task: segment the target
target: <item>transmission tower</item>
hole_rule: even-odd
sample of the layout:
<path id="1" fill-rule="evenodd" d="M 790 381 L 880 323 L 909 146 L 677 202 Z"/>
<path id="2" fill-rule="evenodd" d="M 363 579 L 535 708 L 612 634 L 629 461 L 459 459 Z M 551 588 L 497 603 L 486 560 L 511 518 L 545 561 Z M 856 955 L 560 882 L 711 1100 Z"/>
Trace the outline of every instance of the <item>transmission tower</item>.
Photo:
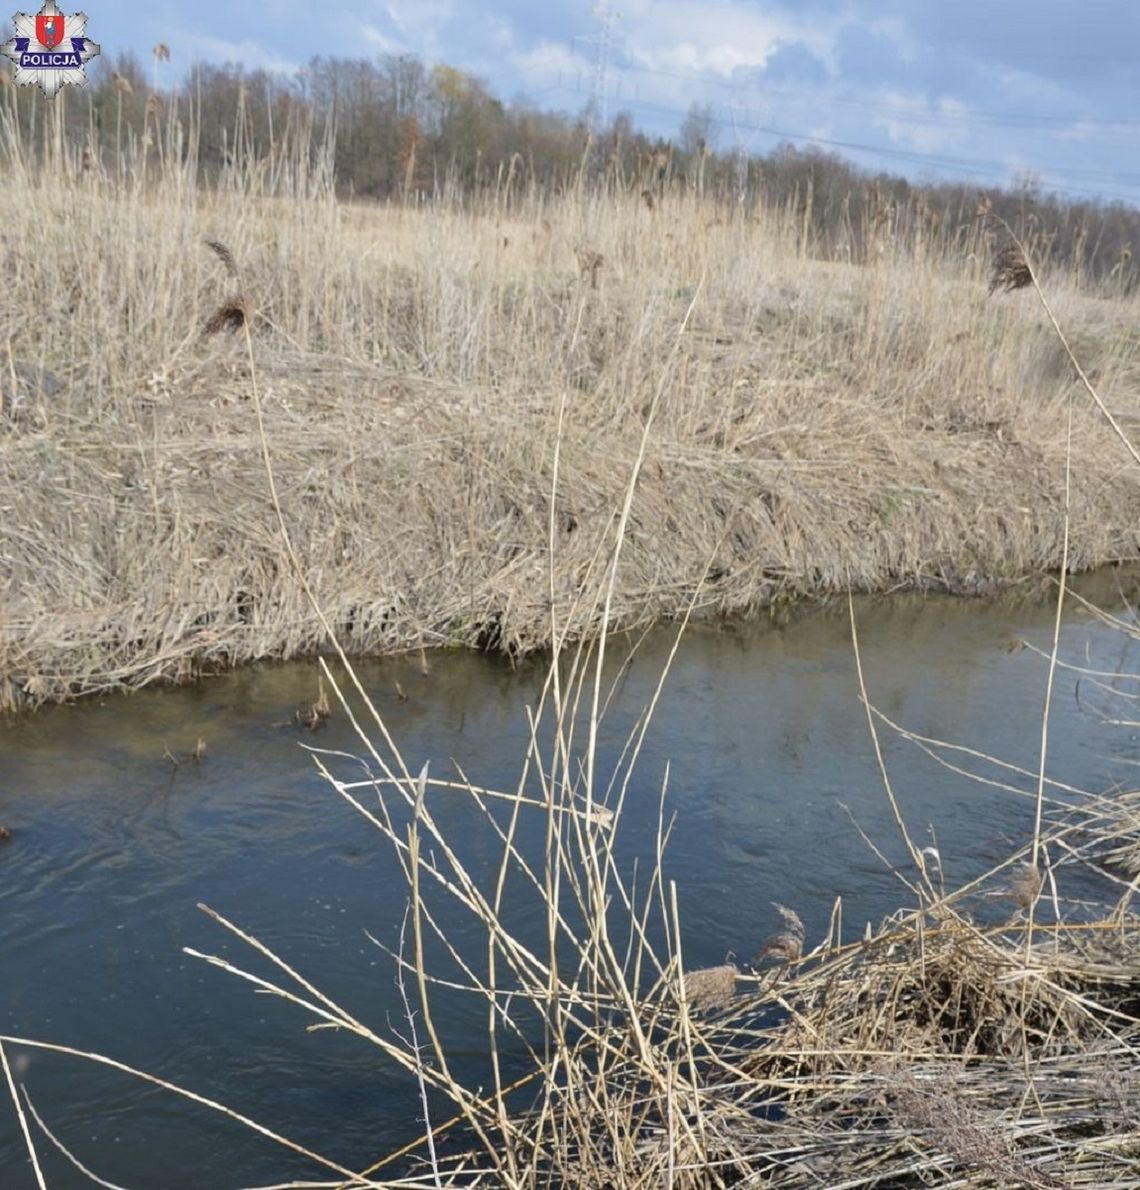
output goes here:
<path id="1" fill-rule="evenodd" d="M 737 116 L 739 101 L 734 91 L 732 96 L 731 115 L 735 146 L 735 167 L 738 203 L 743 204 L 745 200 L 747 191 L 748 165 L 748 152 L 741 137 Z"/>
<path id="2" fill-rule="evenodd" d="M 608 97 L 607 84 L 610 52 L 613 40 L 613 24 L 621 18 L 621 13 L 603 4 L 593 6 L 592 13 L 601 26 L 597 34 L 581 39 L 598 45 L 591 95 L 589 130 L 596 157 L 600 143 L 601 136 L 607 124 L 608 112 Z"/>
<path id="3" fill-rule="evenodd" d="M 730 113 L 734 140 L 736 181 L 738 202 L 742 204 L 747 200 L 748 192 L 749 161 L 753 153 L 754 143 L 753 135 L 743 136 L 743 129 L 756 126 L 757 117 L 755 112 L 743 106 L 739 92 L 733 87 L 731 97 Z M 748 120 L 742 121 L 737 118 L 746 116 Z"/>

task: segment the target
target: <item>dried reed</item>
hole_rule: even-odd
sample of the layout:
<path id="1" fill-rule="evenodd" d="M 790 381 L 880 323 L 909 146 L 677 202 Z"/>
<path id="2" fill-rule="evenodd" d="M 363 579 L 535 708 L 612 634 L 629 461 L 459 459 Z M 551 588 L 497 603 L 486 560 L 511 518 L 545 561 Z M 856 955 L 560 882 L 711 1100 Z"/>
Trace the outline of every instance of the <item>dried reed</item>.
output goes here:
<path id="1" fill-rule="evenodd" d="M 0 360 L 0 442 L 9 495 L 0 522 L 0 707 L 19 706 L 193 675 L 243 661 L 313 652 L 324 636 L 279 542 L 266 531 L 260 456 L 249 434 L 247 367 L 239 358 L 243 326 L 254 317 L 266 394 L 263 413 L 305 568 L 352 653 L 475 644 L 521 654 L 550 644 L 552 618 L 574 637 L 597 632 L 590 589 L 602 578 L 593 561 L 637 450 L 663 358 L 673 361 L 646 447 L 610 622 L 628 627 L 676 615 L 703 580 L 701 613 L 733 614 L 801 594 L 914 585 L 970 593 L 1058 564 L 1062 536 L 1047 510 L 1060 496 L 1064 395 L 1073 373 L 1028 312 L 974 303 L 978 269 L 955 252 L 893 255 L 871 268 L 807 259 L 782 212 L 759 210 L 752 221 L 697 200 L 672 203 L 668 233 L 628 205 L 599 212 L 588 251 L 606 255 L 609 284 L 575 257 L 587 211 L 578 198 L 524 205 L 510 223 L 494 212 L 435 210 L 391 213 L 337 204 L 304 169 L 280 198 L 274 174 L 255 163 L 232 186 L 194 196 L 172 163 L 147 192 L 114 187 L 68 198 L 81 179 L 43 178 L 57 206 L 76 209 L 75 240 L 109 246 L 74 260 L 49 240 L 2 295 L 17 376 L 43 359 L 58 373 L 58 391 L 34 398 Z M 1140 489 L 1098 421 L 1080 410 L 1074 432 L 1073 567 L 1134 553 Z M 1122 380 L 1115 402 L 1126 413 L 1135 358 L 1132 298 L 1103 301 L 1065 290 L 1066 315 L 1094 363 Z M 228 230 L 210 246 L 227 280 L 218 305 L 184 244 L 219 226 Z M 13 244 L 39 243 L 17 175 L 0 199 Z M 560 492 L 552 508 L 544 477 L 557 411 L 564 398 Z M 701 273 L 707 280 L 687 334 L 670 338 Z M 76 324 L 96 347 L 79 368 L 64 328 Z M 28 445 L 40 441 L 69 477 L 64 488 Z M 551 514 L 556 528 L 553 581 L 546 574 Z M 206 336 L 197 352 L 182 345 L 194 325 Z M 140 228 L 128 249 L 117 228 Z M 44 309 L 34 329 L 20 312 Z"/>
<path id="2" fill-rule="evenodd" d="M 92 195 L 67 174 L 10 182 L 0 200 L 12 244 L 37 243 L 30 187 L 44 186 L 57 207 L 77 210 L 74 240 L 106 246 L 75 259 L 49 240 L 2 295 L 13 357 L 0 363 L 0 449 L 11 495 L 0 518 L 0 708 L 173 679 L 244 661 L 312 652 L 323 634 L 278 543 L 263 531 L 265 509 L 249 432 L 245 365 L 233 357 L 244 326 L 256 319 L 267 391 L 264 413 L 306 568 L 352 653 L 477 644 L 521 654 L 550 644 L 552 616 L 573 636 L 596 632 L 589 589 L 624 474 L 637 451 L 662 358 L 672 360 L 636 493 L 612 622 L 627 627 L 678 614 L 717 556 L 700 610 L 728 615 L 801 594 L 908 585 L 970 593 L 1058 564 L 1062 535 L 1045 510 L 1059 499 L 1064 405 L 1073 370 L 1029 313 L 972 302 L 979 276 L 950 229 L 917 256 L 899 248 L 872 268 L 808 258 L 788 213 L 761 207 L 749 215 L 678 197 L 666 231 L 630 206 L 589 209 L 585 198 L 529 196 L 506 223 L 498 210 L 385 212 L 336 203 L 311 145 L 281 146 L 274 162 L 248 161 L 222 188 L 196 193 L 172 153 L 146 190 L 109 186 Z M 1082 410 L 1074 429 L 1073 567 L 1133 554 L 1140 485 L 1119 467 L 1108 432 Z M 1128 413 L 1135 354 L 1133 297 L 1105 301 L 1065 288 L 1065 314 L 1093 363 L 1120 380 L 1115 404 Z M 229 284 L 216 305 L 184 244 L 222 226 L 227 243 L 209 241 Z M 60 370 L 60 391 L 35 399 L 8 379 L 42 359 Z M 556 412 L 565 397 L 560 493 L 553 509 L 543 479 Z M 707 277 L 690 329 L 676 344 L 670 337 L 700 276 Z M 28 448 L 40 440 L 69 476 L 64 488 Z M 82 325 L 93 354 L 77 367 L 66 326 Z M 554 580 L 546 581 L 549 514 L 557 525 Z M 205 339 L 198 353 L 182 345 L 195 324 Z M 583 306 L 574 271 L 592 290 Z M 33 328 L 20 311 L 45 310 Z"/>
<path id="3" fill-rule="evenodd" d="M 989 290 L 991 295 L 999 289 L 1006 292 L 1030 286 L 1033 279 L 1032 271 L 1019 244 L 1007 243 L 996 253 Z"/>
<path id="4" fill-rule="evenodd" d="M 188 952 L 376 1051 L 426 1104 L 429 1091 L 450 1100 L 455 1115 L 421 1139 L 436 1186 L 906 1186 L 1004 1177 L 1037 1186 L 1110 1184 L 1134 1157 L 1140 1047 L 1140 923 L 1130 909 L 1131 885 L 1104 921 L 1060 900 L 1057 926 L 987 921 L 980 892 L 1001 889 L 1004 874 L 947 895 L 923 885 L 922 901 L 847 944 L 837 936 L 807 953 L 799 914 L 777 905 L 783 925 L 759 951 L 783 967 L 747 995 L 732 964 L 679 973 L 682 913 L 664 872 L 664 814 L 648 881 L 627 879 L 619 862 L 623 804 L 642 737 L 633 738 L 611 783 L 597 773 L 607 629 L 700 610 L 737 611 L 791 592 L 931 580 L 954 590 L 1057 562 L 1060 463 L 1075 460 L 1074 566 L 1133 550 L 1140 489 L 1120 468 L 1120 444 L 1093 417 L 1078 418 L 1071 457 L 1065 451 L 1070 357 L 1049 359 L 1033 318 L 974 299 L 979 276 L 949 231 L 941 242 L 917 210 L 886 212 L 882 258 L 867 268 L 810 258 L 796 212 L 759 211 L 759 229 L 710 204 L 677 198 L 667 233 L 636 212 L 532 200 L 507 238 L 498 211 L 377 212 L 336 205 L 326 177 L 299 162 L 285 197 L 264 162 L 197 197 L 173 164 L 150 188 L 126 186 L 71 203 L 68 176 L 35 178 L 45 197 L 76 211 L 73 241 L 122 246 L 79 261 L 38 232 L 28 179 L 0 193 L 6 227 L 43 250 L 6 290 L 13 355 L 68 361 L 77 322 L 97 349 L 29 439 L 18 425 L 0 442 L 10 484 L 0 530 L 5 576 L 0 696 L 10 705 L 191 675 L 200 667 L 342 645 L 357 651 L 478 643 L 519 651 L 554 644 L 517 790 L 445 783 L 451 796 L 469 798 L 498 860 L 491 872 L 470 866 L 435 811 L 426 766 L 417 777 L 353 673 L 309 708 L 318 721 L 336 704 L 356 733 L 367 779 L 343 780 L 334 755 L 312 754 L 329 788 L 355 810 L 406 880 L 412 955 L 391 955 L 419 1030 L 413 1042 L 364 1022 L 236 923 L 203 911 L 255 955 L 261 975 L 218 955 Z M 247 286 L 273 305 L 273 341 L 213 344 L 186 360 L 200 292 L 184 248 L 205 224 L 230 228 L 236 244 L 276 243 L 274 255 L 209 243 L 240 292 L 238 329 L 248 330 Z M 443 989 L 473 998 L 486 1017 L 490 1078 L 470 1086 L 455 1075 L 434 1014 Z M 225 1107 L 99 1055 L 84 1055 L 230 1118 L 353 1185 L 424 1184 L 394 1171 L 409 1146 L 355 1172 Z M 1069 289 L 1066 312 L 1117 375 L 1134 375 L 1131 304 L 1108 306 Z M 1121 822 L 1106 801 L 1082 825 L 1101 862 L 1135 842 L 1135 815 Z M 522 814 L 542 815 L 546 847 L 529 855 L 517 828 Z M 181 398 L 161 405 L 146 384 L 158 361 Z M 529 1054 L 533 1072 L 508 1083 L 502 1056 Z M 537 948 L 510 924 L 522 918 L 546 928 Z M 1075 830 L 1065 823 L 1040 842 L 1057 854 Z M 922 225 L 922 251 L 899 240 L 909 221 Z M 596 283 L 605 258 L 621 263 L 604 292 Z M 502 239 L 542 246 L 525 262 Z M 603 249 L 573 247 L 584 225 Z M 465 959 L 453 932 L 481 940 Z M 663 150 L 650 163 L 660 181 L 670 166 Z M 31 1155 L 35 1145 L 9 1078 Z M 428 1141 L 451 1131 L 449 1154 Z M 950 1105 L 934 1110 L 932 1081 Z"/>
<path id="5" fill-rule="evenodd" d="M 720 1009 L 729 1004 L 734 996 L 739 972 L 734 964 L 726 964 L 715 967 L 694 969 L 685 973 L 684 978 L 685 996 L 691 1008 L 698 1011 Z"/>
<path id="6" fill-rule="evenodd" d="M 249 319 L 249 307 L 237 262 L 229 248 L 218 240 L 206 239 L 206 246 L 216 255 L 223 265 L 227 274 L 238 286 L 238 292 L 221 303 L 205 322 L 202 333 L 204 337 L 214 335 L 224 331 L 235 333 L 244 327 Z"/>

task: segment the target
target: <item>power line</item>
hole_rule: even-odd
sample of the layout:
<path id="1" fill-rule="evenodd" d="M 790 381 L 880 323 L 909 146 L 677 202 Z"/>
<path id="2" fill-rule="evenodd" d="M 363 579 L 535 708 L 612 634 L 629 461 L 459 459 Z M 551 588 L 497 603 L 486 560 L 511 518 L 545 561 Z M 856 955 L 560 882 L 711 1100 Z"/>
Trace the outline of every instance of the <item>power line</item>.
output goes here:
<path id="1" fill-rule="evenodd" d="M 626 64 L 616 69 L 625 74 L 639 74 L 662 77 L 705 87 L 712 87 L 733 92 L 751 92 L 759 96 L 773 96 L 873 110 L 898 119 L 921 123 L 990 123 L 1019 128 L 1078 125 L 1117 133 L 1122 129 L 1140 129 L 1140 118 L 1103 118 L 1085 117 L 1077 114 L 1013 112 L 998 112 L 972 109 L 961 113 L 948 109 L 924 113 L 902 105 L 876 102 L 841 92 L 779 87 L 775 85 L 744 82 L 638 65 Z"/>
<path id="2" fill-rule="evenodd" d="M 721 128 L 732 127 L 737 134 L 742 130 L 772 136 L 786 141 L 801 142 L 854 153 L 869 154 L 885 160 L 926 167 L 936 171 L 992 180 L 1008 184 L 1014 171 L 1008 163 L 976 158 L 955 157 L 894 148 L 809 134 L 757 123 L 731 122 L 712 116 L 711 122 Z M 1124 174 L 1102 171 L 1034 167 L 1031 171 L 1050 179 L 1075 178 L 1086 181 L 1094 181 L 1100 178 L 1126 186 L 1134 183 L 1140 187 L 1140 174 Z M 1050 182 L 1050 186 L 1062 192 L 1136 204 L 1137 193 L 1126 191 Z M 625 102 L 627 106 L 677 118 L 684 118 L 682 110 L 634 98 Z"/>
<path id="3" fill-rule="evenodd" d="M 855 153 L 870 154 L 885 160 L 927 167 L 943 172 L 999 179 L 1007 183 L 1016 168 L 1008 162 L 997 162 L 985 159 L 926 153 L 808 134 L 757 123 L 741 123 L 738 119 L 737 87 L 733 84 L 711 79 L 717 85 L 726 87 L 732 92 L 731 123 L 734 139 L 739 151 L 741 129 L 792 141 L 798 141 Z M 1113 171 L 1027 166 L 1025 171 L 1038 173 L 1050 179 L 1050 186 L 1069 193 L 1136 203 L 1136 193 L 1074 185 L 1063 179 L 1091 182 L 1104 181 L 1118 185 L 1140 187 L 1140 174 Z M 679 110 L 636 98 L 625 101 L 627 106 L 669 115 L 675 118 L 684 115 Z M 698 76 L 633 67 L 624 68 L 627 72 L 657 74 L 685 81 L 704 81 Z M 711 122 L 724 130 L 730 123 L 713 116 Z"/>
<path id="4" fill-rule="evenodd" d="M 817 105 L 823 103 L 844 108 L 858 108 L 876 113 L 900 123 L 941 128 L 966 129 L 980 125 L 1031 131 L 1079 131 L 1082 136 L 1115 137 L 1140 131 L 1140 119 L 1128 117 L 1096 117 L 1073 113 L 998 112 L 968 108 L 959 111 L 946 107 L 928 111 L 917 110 L 912 106 L 874 101 L 843 92 L 784 87 L 717 78 L 704 75 L 629 64 L 615 67 L 619 78 L 626 75 L 646 75 L 671 79 L 702 88 L 714 88 L 729 92 L 733 103 L 738 103 L 741 92 L 765 100 L 776 97 Z"/>

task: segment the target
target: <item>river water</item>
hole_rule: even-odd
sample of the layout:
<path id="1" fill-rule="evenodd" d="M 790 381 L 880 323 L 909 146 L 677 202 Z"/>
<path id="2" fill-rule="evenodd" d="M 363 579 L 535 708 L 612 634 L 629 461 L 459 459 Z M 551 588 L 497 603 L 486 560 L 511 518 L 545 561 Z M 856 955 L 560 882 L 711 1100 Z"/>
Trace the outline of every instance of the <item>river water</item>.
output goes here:
<path id="1" fill-rule="evenodd" d="M 361 752 L 342 713 L 314 734 L 292 720 L 318 693 L 315 663 L 255 667 L 183 689 L 148 691 L 0 722 L 0 821 L 13 835 L 0 849 L 0 1031 L 107 1055 L 214 1098 L 353 1168 L 363 1168 L 419 1133 L 415 1085 L 359 1039 L 308 1030 L 303 1012 L 181 952 L 187 945 L 269 973 L 269 967 L 195 908 L 203 901 L 260 938 L 379 1032 L 401 1028 L 403 1013 L 391 961 L 365 934 L 396 947 L 406 895 L 389 847 L 320 777 L 303 745 Z M 662 779 L 669 765 L 667 808 L 677 818 L 665 868 L 678 885 L 688 966 L 747 958 L 778 924 L 772 901 L 795 907 L 816 942 L 840 896 L 848 936 L 905 902 L 905 890 L 859 836 L 852 817 L 893 862 L 904 857 L 884 796 L 858 691 L 846 605 L 743 625 L 692 627 L 684 636 L 638 765 L 616 851 L 626 867 L 652 856 Z M 1034 771 L 1047 663 L 1018 639 L 1048 650 L 1054 613 L 1039 589 L 992 603 L 906 597 L 857 603 L 863 666 L 872 702 L 909 731 L 973 748 Z M 130 1190 L 233 1187 L 320 1176 L 320 1170 L 218 1115 L 126 1075 L 76 1059 L 9 1045 L 11 1066 L 47 1125 L 96 1174 Z M 413 658 L 363 663 L 359 670 L 413 770 L 429 759 L 434 777 L 463 772 L 475 785 L 513 790 L 530 736 L 524 709 L 538 698 L 545 670 L 472 655 L 439 655 L 425 675 Z M 979 874 L 1025 841 L 1033 828 L 1030 798 L 966 779 L 888 730 L 883 749 L 896 792 L 920 845 L 938 845 L 948 885 Z M 1050 737 L 1050 776 L 1096 793 L 1132 780 L 1140 749 L 1135 730 L 1103 721 L 1120 710 L 1091 678 L 1059 672 Z M 600 770 L 606 773 L 651 696 L 674 639 L 662 629 L 638 644 L 616 637 L 609 648 L 616 693 L 601 732 Z M 1064 619 L 1063 659 L 1109 673 L 1140 670 L 1132 641 L 1074 608 Z M 500 852 L 468 796 L 432 792 L 432 807 L 476 872 L 493 873 Z M 460 1068 L 483 1061 L 484 1009 L 449 1001 L 443 1027 Z M 0 1098 L 0 1188 L 35 1185 L 7 1094 Z M 1081 588 L 1108 608 L 1137 596 L 1136 578 L 1116 571 Z M 37 1132 L 49 1187 L 90 1184 Z M 956 752 L 947 758 L 997 778 L 995 768 Z M 541 824 L 523 822 L 523 845 L 540 844 Z M 201 738 L 207 750 L 198 762 L 187 757 Z M 1003 777 L 1030 791 L 1032 779 Z"/>

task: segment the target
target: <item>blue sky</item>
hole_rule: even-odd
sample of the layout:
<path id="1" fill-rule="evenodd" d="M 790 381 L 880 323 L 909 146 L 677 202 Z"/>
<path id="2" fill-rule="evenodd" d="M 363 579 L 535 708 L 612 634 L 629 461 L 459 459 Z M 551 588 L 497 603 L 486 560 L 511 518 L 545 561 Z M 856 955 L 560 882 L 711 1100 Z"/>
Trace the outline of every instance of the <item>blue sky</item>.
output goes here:
<path id="1" fill-rule="evenodd" d="M 1046 189 L 1140 203 L 1140 0 L 761 0 L 609 0 L 621 15 L 613 20 L 606 94 L 607 112 L 628 111 L 639 126 L 653 133 L 675 134 L 691 102 L 708 105 L 718 123 L 718 148 L 765 153 L 784 139 L 832 148 L 866 168 L 998 185 L 1034 174 Z M 602 24 L 588 0 L 364 0 L 349 6 L 320 6 L 307 1 L 159 0 L 129 5 L 121 0 L 85 0 L 90 32 L 108 55 L 132 49 L 149 65 L 151 46 L 162 40 L 172 48 L 168 77 L 197 60 L 228 61 L 290 73 L 314 55 L 357 57 L 404 51 L 467 69 L 483 78 L 504 101 L 522 95 L 540 107 L 577 113 L 590 101 Z"/>

